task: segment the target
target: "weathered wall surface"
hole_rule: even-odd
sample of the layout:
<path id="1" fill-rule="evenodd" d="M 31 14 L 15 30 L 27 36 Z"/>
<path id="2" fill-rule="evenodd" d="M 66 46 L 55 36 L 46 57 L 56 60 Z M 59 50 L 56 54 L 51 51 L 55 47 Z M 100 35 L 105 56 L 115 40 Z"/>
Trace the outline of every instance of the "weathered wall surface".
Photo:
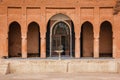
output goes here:
<path id="1" fill-rule="evenodd" d="M 95 59 L 91 60 L 86 60 L 88 59 L 80 60 L 49 60 L 51 59 L 45 60 L 14 60 L 10 59 L 12 60 L 3 60 L 3 62 L 5 62 L 9 63 L 9 69 L 10 73 L 34 73 L 49 72 L 66 72 L 70 73 L 77 72 L 101 72 L 116 73 L 120 70 L 119 65 L 120 67 L 120 63 L 118 66 L 118 61 L 120 60 L 116 61 L 118 60 L 109 59 L 103 60 L 98 59 L 94 60 Z"/>

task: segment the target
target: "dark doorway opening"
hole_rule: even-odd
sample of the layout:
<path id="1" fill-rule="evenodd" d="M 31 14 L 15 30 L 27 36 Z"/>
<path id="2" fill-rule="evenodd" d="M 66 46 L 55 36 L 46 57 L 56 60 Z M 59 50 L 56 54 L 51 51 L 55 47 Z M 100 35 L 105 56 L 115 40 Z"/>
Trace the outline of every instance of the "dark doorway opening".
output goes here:
<path id="1" fill-rule="evenodd" d="M 80 48 L 81 52 L 81 57 L 93 57 L 93 38 L 94 40 L 93 28 L 92 24 L 90 22 L 87 22 L 83 23 L 83 24 L 81 28 L 81 38 L 80 42 L 81 48 L 80 46 L 81 50 Z"/>
<path id="2" fill-rule="evenodd" d="M 113 44 L 112 33 L 112 26 L 110 22 L 106 21 L 102 23 L 100 27 L 100 45 L 99 50 L 100 54 L 98 55 L 101 57 L 112 57 L 112 48 Z"/>
<path id="3" fill-rule="evenodd" d="M 40 32 L 39 25 L 37 23 L 33 22 L 29 24 L 28 27 L 27 40 L 27 56 L 30 57 L 40 57 Z"/>
<path id="4" fill-rule="evenodd" d="M 8 51 L 9 57 L 21 57 L 22 56 L 21 53 L 21 28 L 19 24 L 20 23 L 14 22 L 12 22 L 9 27 L 8 38 Z"/>

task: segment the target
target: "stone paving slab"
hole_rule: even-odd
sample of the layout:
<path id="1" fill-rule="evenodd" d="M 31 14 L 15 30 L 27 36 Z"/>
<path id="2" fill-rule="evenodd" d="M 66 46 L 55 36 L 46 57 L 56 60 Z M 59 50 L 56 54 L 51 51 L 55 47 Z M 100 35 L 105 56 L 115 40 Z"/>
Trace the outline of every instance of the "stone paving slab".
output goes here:
<path id="1" fill-rule="evenodd" d="M 14 74 L 4 75 L 0 75 L 0 80 L 120 80 L 120 74 L 112 73 L 42 73 L 38 74 Z"/>

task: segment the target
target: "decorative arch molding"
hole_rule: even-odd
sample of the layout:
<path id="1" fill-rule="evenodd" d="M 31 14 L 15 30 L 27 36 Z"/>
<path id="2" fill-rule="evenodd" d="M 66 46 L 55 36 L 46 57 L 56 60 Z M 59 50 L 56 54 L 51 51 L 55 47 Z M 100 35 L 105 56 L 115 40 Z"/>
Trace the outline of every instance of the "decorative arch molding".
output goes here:
<path id="1" fill-rule="evenodd" d="M 56 33 L 57 28 L 59 28 L 59 26 L 54 26 L 60 23 L 62 23 L 66 25 L 67 28 L 68 26 L 69 30 L 71 30 L 70 27 L 71 26 L 63 21 L 60 21 L 53 25 L 52 29 L 51 27 L 52 30 L 52 34 L 56 34 Z M 71 34 L 70 33 L 70 31 L 66 32 L 67 35 Z M 66 29 L 65 28 L 65 30 L 66 30 Z M 54 31 L 53 32 L 53 30 L 54 30 Z"/>
<path id="2" fill-rule="evenodd" d="M 72 46 L 75 40 L 73 40 L 74 38 L 75 33 L 74 32 L 74 26 L 73 22 L 69 16 L 59 13 L 60 14 L 56 14 L 52 16 L 49 20 L 47 24 L 47 31 L 46 36 L 47 40 L 46 38 L 46 43 L 50 44 L 45 46 L 49 46 L 48 49 L 45 49 L 49 51 L 47 52 L 46 52 L 48 57 L 49 55 L 51 58 L 52 51 L 51 53 L 52 49 L 51 46 L 52 48 L 52 39 L 53 41 L 52 36 L 52 32 L 54 27 L 57 23 L 61 22 L 65 23 L 68 27 L 70 31 L 69 34 L 69 38 L 70 42 L 69 40 L 70 44 L 69 42 L 70 47 L 69 45 L 70 48 L 68 52 L 70 53 L 70 56 L 72 56 L 72 50 L 73 50 Z M 61 34 L 61 36 L 62 36 L 62 35 Z M 48 39 L 48 37 L 49 37 L 49 38 Z M 75 44 L 74 43 L 74 45 L 75 45 Z"/>
<path id="3" fill-rule="evenodd" d="M 71 32 L 71 29 L 70 24 L 68 24 L 68 22 L 60 20 L 56 21 L 55 21 L 51 27 L 50 31 L 50 35 L 53 35 L 51 33 L 54 27 L 57 23 L 62 22 L 66 24 L 67 24 L 70 30 L 70 31 Z M 70 35 L 72 34 L 70 33 Z"/>
<path id="4" fill-rule="evenodd" d="M 71 44 L 71 40 L 72 42 L 71 37 L 72 37 L 70 33 L 71 33 L 70 30 L 70 29 L 69 25 L 62 21 L 60 21 L 58 22 L 54 25 L 53 26 L 51 29 L 50 34 L 50 36 L 53 38 L 50 38 L 51 42 L 50 40 L 51 44 L 51 54 L 50 55 L 51 57 L 54 52 L 55 54 L 54 50 L 56 50 L 61 44 L 63 47 L 64 53 L 63 51 L 64 55 L 69 55 L 70 57 L 70 52 L 72 51 L 70 51 L 72 47 Z M 59 33 L 54 33 L 57 31 Z M 58 46 L 53 46 L 54 44 Z M 61 30 L 62 28 L 62 32 L 61 34 Z M 67 46 L 66 44 L 67 42 Z"/>
<path id="5" fill-rule="evenodd" d="M 68 16 L 68 14 L 62 13 L 56 13 L 58 14 L 55 13 L 53 14 L 51 14 L 46 20 L 47 24 L 51 18 L 57 15 L 61 14 L 68 17 L 68 18 L 73 21 L 74 24 L 74 17 L 73 19 L 70 15 Z"/>

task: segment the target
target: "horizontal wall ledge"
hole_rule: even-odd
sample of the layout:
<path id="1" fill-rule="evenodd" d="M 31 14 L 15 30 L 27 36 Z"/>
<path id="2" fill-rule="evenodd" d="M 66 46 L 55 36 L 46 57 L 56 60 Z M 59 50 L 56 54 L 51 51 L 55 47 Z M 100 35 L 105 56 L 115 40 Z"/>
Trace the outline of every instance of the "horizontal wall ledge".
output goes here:
<path id="1" fill-rule="evenodd" d="M 111 59 L 90 59 L 92 60 L 88 59 L 80 59 L 64 60 L 60 60 L 44 59 L 18 59 L 19 60 L 15 59 L 2 59 L 0 60 L 0 64 L 1 66 L 3 62 L 5 63 L 9 63 L 9 72 L 12 73 L 35 73 L 50 72 L 70 73 L 81 72 L 81 73 L 84 72 L 90 72 L 111 73 L 116 73 L 120 72 L 120 64 L 119 60 Z"/>

